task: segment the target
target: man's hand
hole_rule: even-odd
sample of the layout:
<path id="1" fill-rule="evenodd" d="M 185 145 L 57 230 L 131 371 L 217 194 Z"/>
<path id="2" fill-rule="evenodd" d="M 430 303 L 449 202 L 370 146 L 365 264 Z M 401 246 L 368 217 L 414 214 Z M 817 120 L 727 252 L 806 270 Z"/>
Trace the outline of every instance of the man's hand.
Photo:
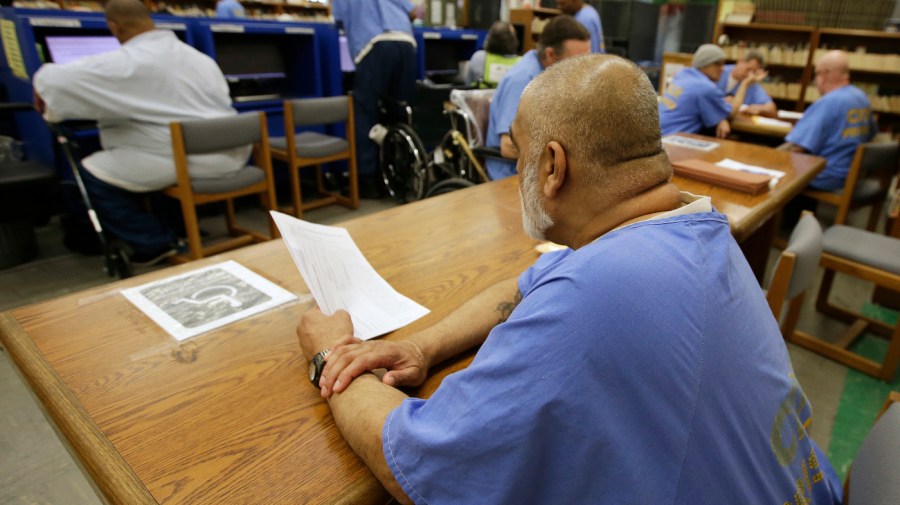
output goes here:
<path id="1" fill-rule="evenodd" d="M 326 316 L 317 308 L 313 308 L 302 315 L 296 331 L 301 348 L 307 360 L 311 360 L 314 355 L 353 334 L 353 327 L 349 313 L 343 310 L 338 310 L 331 316 Z"/>
<path id="2" fill-rule="evenodd" d="M 749 115 L 760 115 L 762 111 L 762 106 L 760 105 L 755 104 L 753 105 L 749 105 L 741 112 L 743 112 Z"/>
<path id="3" fill-rule="evenodd" d="M 716 136 L 719 138 L 726 138 L 731 130 L 730 125 L 727 119 L 723 119 L 723 120 L 719 122 L 716 128 Z"/>
<path id="4" fill-rule="evenodd" d="M 768 75 L 768 71 L 761 69 L 755 71 L 750 73 L 748 77 L 752 83 L 758 83 L 763 81 Z"/>
<path id="5" fill-rule="evenodd" d="M 355 378 L 368 371 L 383 368 L 388 369 L 381 381 L 390 386 L 419 386 L 427 378 L 428 364 L 423 352 L 416 344 L 409 340 L 397 342 L 389 341 L 362 341 L 349 337 L 334 344 L 330 349 L 320 381 L 321 393 L 324 398 L 328 398 L 334 393 L 342 393 Z"/>
<path id="6" fill-rule="evenodd" d="M 35 109 L 41 114 L 44 114 L 46 110 L 46 105 L 44 101 L 37 91 L 33 89 L 33 101 Z"/>

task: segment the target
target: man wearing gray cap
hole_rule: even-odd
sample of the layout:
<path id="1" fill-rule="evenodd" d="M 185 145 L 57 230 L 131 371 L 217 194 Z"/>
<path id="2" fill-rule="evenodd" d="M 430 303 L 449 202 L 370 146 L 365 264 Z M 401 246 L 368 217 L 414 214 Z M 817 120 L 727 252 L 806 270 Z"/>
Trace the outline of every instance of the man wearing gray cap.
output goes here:
<path id="1" fill-rule="evenodd" d="M 713 44 L 704 44 L 698 48 L 693 57 L 692 67 L 681 70 L 667 86 L 659 102 L 659 111 L 662 135 L 667 135 L 678 132 L 695 133 L 711 133 L 714 127 L 716 137 L 725 138 L 730 132 L 729 118 L 733 116 L 743 103 L 748 86 L 764 78 L 765 73 L 752 73 L 741 82 L 730 104 L 725 100 L 725 94 L 717 85 L 724 67 L 725 55 L 721 48 Z"/>

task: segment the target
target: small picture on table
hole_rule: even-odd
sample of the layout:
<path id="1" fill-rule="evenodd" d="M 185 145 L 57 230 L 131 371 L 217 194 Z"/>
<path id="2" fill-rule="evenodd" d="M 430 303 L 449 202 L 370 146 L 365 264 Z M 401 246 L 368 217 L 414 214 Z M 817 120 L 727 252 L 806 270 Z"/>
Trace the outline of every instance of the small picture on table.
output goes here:
<path id="1" fill-rule="evenodd" d="M 260 312 L 297 297 L 233 261 L 229 261 L 122 291 L 123 295 L 177 339 L 181 340 Z"/>

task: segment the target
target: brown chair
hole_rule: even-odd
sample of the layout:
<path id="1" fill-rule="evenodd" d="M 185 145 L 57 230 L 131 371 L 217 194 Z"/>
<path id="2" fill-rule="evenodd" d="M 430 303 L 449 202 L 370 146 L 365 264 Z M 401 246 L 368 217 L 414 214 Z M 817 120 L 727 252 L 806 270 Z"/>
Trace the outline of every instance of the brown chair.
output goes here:
<path id="1" fill-rule="evenodd" d="M 780 322 L 785 301 L 789 302 L 788 311 L 781 326 L 783 337 L 788 338 L 795 330 L 806 291 L 812 286 L 818 268 L 823 246 L 823 232 L 820 224 L 811 212 L 805 211 L 792 232 L 786 247 L 782 252 L 774 268 L 766 295 L 771 310 L 776 320 Z"/>
<path id="2" fill-rule="evenodd" d="M 303 211 L 333 204 L 339 204 L 351 209 L 356 209 L 359 205 L 358 178 L 354 129 L 353 102 L 350 96 L 286 100 L 284 104 L 285 137 L 274 137 L 270 139 L 271 153 L 273 158 L 287 163 L 290 170 L 293 214 L 300 219 Z M 349 196 L 344 196 L 338 191 L 328 191 L 324 186 L 321 164 L 341 160 L 347 160 L 349 167 Z M 319 193 L 327 196 L 306 202 L 302 202 L 299 171 L 301 167 L 316 166 L 317 189 Z M 311 131 L 296 132 L 296 128 L 317 125 L 329 125 L 345 122 L 346 139 Z"/>
<path id="3" fill-rule="evenodd" d="M 889 236 L 843 225 L 835 225 L 825 232 L 823 240 L 823 252 L 820 264 L 825 270 L 816 305 L 820 312 L 849 323 L 850 327 L 839 340 L 833 343 L 824 341 L 804 332 L 794 331 L 789 338 L 792 342 L 877 378 L 887 381 L 892 380 L 900 360 L 900 324 L 894 327 L 856 312 L 839 307 L 829 302 L 829 297 L 835 276 L 838 272 L 856 277 L 895 292 L 900 292 L 900 237 L 900 219 Z M 884 360 L 880 363 L 851 352 L 848 347 L 866 330 L 889 338 L 889 347 Z"/>
<path id="4" fill-rule="evenodd" d="M 658 95 L 663 95 L 668 84 L 681 69 L 692 67 L 693 53 L 664 52 L 659 75 L 659 84 Z"/>
<path id="5" fill-rule="evenodd" d="M 248 195 L 258 194 L 267 209 L 277 209 L 269 148 L 265 113 L 260 112 L 217 118 L 170 123 L 177 180 L 175 185 L 163 190 L 164 194 L 179 200 L 184 218 L 189 249 L 189 253 L 173 256 L 172 262 L 185 262 L 198 259 L 255 242 L 260 242 L 279 237 L 278 231 L 268 214 L 269 236 L 238 226 L 236 222 L 233 199 Z M 192 179 L 189 173 L 188 156 L 217 152 L 254 144 L 254 160 L 256 166 L 248 165 L 229 177 L 205 178 Z M 233 238 L 204 247 L 202 243 L 196 210 L 197 205 L 225 201 L 227 228 Z"/>
<path id="6" fill-rule="evenodd" d="M 834 192 L 817 190 L 810 188 L 804 191 L 803 194 L 814 199 L 838 207 L 834 225 L 845 224 L 850 211 L 861 207 L 872 206 L 866 229 L 873 232 L 879 220 L 891 177 L 897 172 L 899 143 L 895 141 L 888 143 L 868 143 L 860 145 L 856 151 L 845 181 L 843 188 Z"/>

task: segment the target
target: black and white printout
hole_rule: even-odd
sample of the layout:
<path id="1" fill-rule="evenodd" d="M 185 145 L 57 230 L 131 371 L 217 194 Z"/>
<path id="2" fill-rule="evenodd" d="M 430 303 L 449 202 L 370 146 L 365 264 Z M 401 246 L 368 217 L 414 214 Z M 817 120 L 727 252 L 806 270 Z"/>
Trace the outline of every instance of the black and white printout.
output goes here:
<path id="1" fill-rule="evenodd" d="M 290 301 L 298 297 L 234 261 L 227 261 L 182 274 L 123 290 L 123 295 L 175 338 L 180 341 L 264 311 Z"/>

